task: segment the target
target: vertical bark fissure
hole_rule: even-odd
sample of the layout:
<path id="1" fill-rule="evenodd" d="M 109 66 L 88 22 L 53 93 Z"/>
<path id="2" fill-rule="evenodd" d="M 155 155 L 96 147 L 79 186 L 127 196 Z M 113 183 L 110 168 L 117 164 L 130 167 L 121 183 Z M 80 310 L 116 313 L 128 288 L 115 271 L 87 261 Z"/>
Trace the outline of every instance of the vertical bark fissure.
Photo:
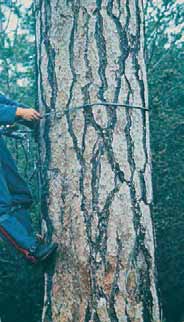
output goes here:
<path id="1" fill-rule="evenodd" d="M 51 88 L 51 94 L 50 103 L 51 103 L 49 108 L 55 110 L 56 105 L 56 101 L 58 88 L 57 83 L 57 79 L 55 71 L 55 58 L 56 54 L 54 49 L 51 44 L 49 30 L 50 32 L 51 24 L 51 4 L 48 0 L 44 2 L 45 8 L 45 20 L 44 24 L 45 28 L 44 37 L 44 43 L 47 54 L 48 59 L 47 72 L 49 84 Z"/>
<path id="2" fill-rule="evenodd" d="M 48 212 L 48 206 L 46 207 L 42 207 L 44 203 L 46 205 L 48 186 L 47 174 L 48 164 L 50 164 L 46 161 L 49 157 L 49 153 L 47 148 L 47 153 L 45 157 L 44 163 L 42 163 L 41 174 L 41 184 L 42 188 L 41 197 L 42 217 L 47 223 L 48 230 L 51 224 L 50 217 L 49 219 Z M 49 107 L 46 102 L 44 95 L 44 89 L 42 75 L 41 65 L 41 61 L 42 47 L 44 34 L 43 31 L 43 23 L 42 19 L 43 1 L 41 0 L 37 3 L 40 9 L 40 32 L 39 30 L 40 36 L 40 43 L 37 43 L 39 55 L 38 67 L 39 73 L 39 81 L 40 95 L 42 107 L 43 110 L 43 106 L 48 111 Z M 45 145 L 45 142 L 48 142 L 48 132 L 46 132 L 44 127 L 43 134 L 43 139 Z M 48 128 L 49 126 L 49 119 L 47 122 Z"/>
<path id="3" fill-rule="evenodd" d="M 126 22 L 124 28 L 123 28 L 119 19 L 120 19 L 120 14 L 118 18 L 113 14 L 112 9 L 113 11 L 113 5 L 114 1 L 112 0 L 108 2 L 107 9 L 107 14 L 110 16 L 114 23 L 116 27 L 117 32 L 119 39 L 119 45 L 121 53 L 118 60 L 119 68 L 117 75 L 117 85 L 115 89 L 114 100 L 116 102 L 118 102 L 120 90 L 121 88 L 122 76 L 124 76 L 125 70 L 125 66 L 126 60 L 128 57 L 130 49 L 129 46 L 127 36 L 127 29 L 129 24 L 129 20 L 130 16 L 129 17 L 129 12 L 127 9 L 127 13 Z M 119 10 L 121 7 L 119 3 L 119 5 Z"/>
<path id="4" fill-rule="evenodd" d="M 48 213 L 48 185 L 49 187 L 48 169 L 50 168 L 51 148 L 51 144 L 49 135 L 49 131 L 51 126 L 51 122 L 50 118 L 45 120 L 43 137 L 45 148 L 45 157 L 44 162 L 42 168 L 42 179 L 43 177 L 42 185 L 42 207 L 42 211 L 43 217 L 47 224 L 47 230 L 48 238 L 50 239 L 52 235 L 53 230 L 53 226 Z M 41 13 L 40 26 L 40 34 L 41 36 L 39 49 L 41 57 L 42 51 L 42 47 L 44 44 L 48 57 L 48 78 L 51 88 L 55 87 L 55 81 L 53 84 L 50 72 L 54 65 L 50 63 L 50 43 L 46 40 L 50 38 L 48 33 L 50 21 L 47 20 L 48 18 L 47 14 L 45 14 L 45 21 L 43 21 L 44 13 L 47 12 L 48 14 L 48 10 L 51 10 L 50 7 L 47 7 L 47 3 L 42 0 L 40 2 Z M 41 67 L 41 61 L 39 62 L 40 78 L 41 100 L 46 112 L 50 111 L 50 106 L 46 101 L 46 97 L 43 96 L 45 92 L 43 83 Z M 55 98 L 52 94 L 51 102 L 55 102 Z M 54 90 L 51 92 L 53 93 L 56 91 Z"/>
<path id="5" fill-rule="evenodd" d="M 136 237 L 133 254 L 132 259 L 132 263 L 136 270 L 137 268 L 137 263 L 138 257 L 141 251 L 143 253 L 146 266 L 146 271 L 140 271 L 138 267 L 140 294 L 140 300 L 143 301 L 144 313 L 144 321 L 147 322 L 152 321 L 151 317 L 152 313 L 152 295 L 150 289 L 149 271 L 150 269 L 150 256 L 145 246 L 144 247 L 145 230 L 140 221 L 142 214 L 140 208 L 139 203 L 136 196 L 136 191 L 134 185 L 134 173 L 136 168 L 132 150 L 131 138 L 130 129 L 130 125 L 126 127 L 126 135 L 128 144 L 127 144 L 129 163 L 131 166 L 130 194 L 131 196 L 132 208 L 134 216 L 134 225 L 136 233 Z M 128 123 L 131 124 L 130 117 L 127 112 Z"/>
<path id="6" fill-rule="evenodd" d="M 101 85 L 98 92 L 98 96 L 101 101 L 105 101 L 104 94 L 108 86 L 106 77 L 105 72 L 106 74 L 107 61 L 106 44 L 103 32 L 103 18 L 100 12 L 101 8 L 101 5 L 102 1 L 97 0 L 96 3 L 97 6 L 95 12 L 96 17 L 95 34 L 96 43 L 98 52 L 99 60 L 99 66 L 98 71 L 101 82 Z"/>
<path id="7" fill-rule="evenodd" d="M 62 130 L 63 136 L 58 137 L 61 147 L 61 152 L 56 146 L 56 136 L 51 126 L 58 131 L 59 125 L 49 119 L 43 125 L 42 137 L 45 147 L 43 176 L 45 193 L 42 200 L 44 204 L 44 216 L 48 226 L 49 239 L 54 231 L 69 250 L 57 265 L 58 270 L 55 275 L 53 266 L 48 273 L 46 312 L 43 322 L 70 321 L 118 322 L 124 316 L 127 321 L 133 321 L 139 316 L 140 321 L 151 322 L 153 313 L 153 297 L 150 282 L 153 259 L 146 245 L 146 227 L 142 219 L 150 214 L 144 212 L 144 206 L 149 206 L 146 177 L 149 164 L 149 151 L 147 151 L 147 120 L 144 112 L 126 110 L 122 113 L 116 108 L 109 107 L 97 110 L 90 108 L 72 114 L 68 112 L 61 122 L 67 127 Z M 128 103 L 137 102 L 145 106 L 145 92 L 141 53 L 142 37 L 140 25 L 142 21 L 140 4 L 138 0 L 110 1 L 95 0 L 88 4 L 83 1 L 64 1 L 59 0 L 47 1 L 40 0 L 41 10 L 40 26 L 41 44 L 38 49 L 42 55 L 39 62 L 40 84 L 40 95 L 44 110 L 56 109 L 65 96 L 63 105 L 68 108 L 73 104 L 90 103 L 97 97 L 104 102 L 111 94 L 111 101 L 118 102 L 123 96 Z M 60 187 L 62 236 L 57 222 L 49 219 L 49 210 L 54 211 L 54 193 L 49 201 L 48 191 L 55 190 L 54 179 L 62 181 Z M 118 52 L 112 57 L 107 35 L 108 23 L 114 27 L 115 42 L 110 46 L 116 46 Z M 127 159 L 122 155 L 124 150 L 119 153 L 114 140 L 126 151 Z M 67 16 L 72 18 L 72 23 L 65 20 L 68 30 L 62 21 Z M 43 55 L 47 56 L 45 70 L 41 61 Z M 109 73 L 112 69 L 115 76 L 110 84 Z M 140 163 L 137 144 L 143 155 L 143 159 Z M 64 61 L 67 66 L 63 68 L 62 55 L 66 53 Z M 50 103 L 48 103 L 49 94 L 44 93 L 48 87 L 50 91 Z M 56 155 L 54 162 L 50 156 L 51 152 Z M 60 169 L 59 159 L 66 169 Z M 125 120 L 118 120 L 121 114 Z M 50 169 L 50 164 L 54 164 L 54 169 Z M 60 76 L 60 67 L 64 74 Z M 62 277 L 66 286 L 62 285 Z M 59 35 L 64 30 L 65 34 Z M 133 17 L 133 9 L 136 19 Z M 58 45 L 55 37 L 58 37 Z M 66 161 L 62 162 L 62 156 Z M 137 133 L 135 138 L 135 128 Z"/>
<path id="8" fill-rule="evenodd" d="M 117 252 L 116 265 L 113 282 L 112 283 L 112 288 L 109 297 L 109 306 L 108 310 L 109 316 L 112 322 L 117 322 L 119 321 L 115 311 L 114 304 L 115 306 L 115 299 L 116 293 L 120 292 L 119 291 L 118 287 L 117 283 L 118 284 L 120 269 L 120 256 L 122 252 L 123 248 L 122 241 L 120 237 L 118 236 L 118 232 L 116 232 L 116 237 L 118 249 Z"/>
<path id="9" fill-rule="evenodd" d="M 51 23 L 51 5 L 49 1 L 39 0 L 40 14 L 40 44 L 38 44 L 39 48 L 38 50 L 40 59 L 38 63 L 39 64 L 40 88 L 41 101 L 43 105 L 42 110 L 44 107 L 44 112 L 48 112 L 52 109 L 55 109 L 56 104 L 57 92 L 57 80 L 55 72 L 55 52 L 52 46 L 49 38 L 50 36 L 49 32 Z M 43 141 L 41 144 L 44 142 L 45 150 L 44 162 L 42 164 L 42 183 L 41 181 L 42 189 L 41 197 L 42 213 L 42 219 L 44 219 L 46 223 L 47 235 L 47 239 L 50 240 L 52 236 L 54 230 L 52 221 L 49 215 L 49 197 L 48 193 L 49 189 L 49 175 L 48 170 L 50 169 L 51 157 L 51 144 L 50 137 L 49 133 L 52 125 L 52 121 L 48 118 L 44 121 L 43 136 Z M 46 309 L 44 313 L 44 319 L 46 319 L 50 322 L 52 322 L 52 289 L 53 285 L 52 282 L 54 271 L 54 266 L 49 268 L 47 274 L 45 286 L 45 301 L 44 305 Z M 47 70 L 48 82 L 50 86 L 51 90 L 50 105 L 47 101 L 43 81 L 41 66 L 42 46 L 44 46 L 46 54 L 48 59 Z"/>
<path id="10" fill-rule="evenodd" d="M 134 215 L 134 223 L 136 234 L 136 238 L 134 250 L 133 260 L 133 264 L 136 269 L 137 263 L 137 257 L 141 251 L 144 255 L 144 259 L 146 263 L 147 272 L 140 271 L 139 274 L 140 281 L 145 280 L 146 275 L 146 282 L 141 282 L 140 285 L 141 298 L 142 298 L 144 310 L 144 321 L 151 321 L 152 309 L 152 297 L 150 289 L 150 285 L 149 272 L 151 268 L 150 263 L 150 257 L 148 252 L 145 246 L 144 247 L 145 230 L 140 222 L 140 219 L 142 215 L 138 200 L 137 200 L 135 187 L 134 186 L 134 175 L 136 168 L 136 162 L 134 159 L 134 142 L 132 138 L 130 133 L 132 124 L 131 117 L 132 112 L 126 111 L 127 119 L 127 124 L 125 128 L 125 132 L 127 141 L 128 161 L 130 165 L 131 171 L 130 190 L 132 206 L 133 211 Z M 145 104 L 144 91 L 144 87 L 143 83 L 139 78 L 139 72 L 140 68 L 137 57 L 138 51 L 140 48 L 139 41 L 140 43 L 140 17 L 139 13 L 138 2 L 136 1 L 136 29 L 137 27 L 136 37 L 132 37 L 132 44 L 134 44 L 134 48 L 131 49 L 132 57 L 135 68 L 135 75 L 139 85 L 140 83 L 141 98 L 144 106 Z M 142 188 L 142 199 L 145 203 L 145 198 L 146 190 L 143 179 L 143 176 L 141 176 Z M 147 152 L 145 149 L 145 124 L 143 121 L 143 128 L 144 136 L 143 134 L 144 144 L 144 149 L 147 163 Z M 145 170 L 145 164 L 144 167 Z"/>

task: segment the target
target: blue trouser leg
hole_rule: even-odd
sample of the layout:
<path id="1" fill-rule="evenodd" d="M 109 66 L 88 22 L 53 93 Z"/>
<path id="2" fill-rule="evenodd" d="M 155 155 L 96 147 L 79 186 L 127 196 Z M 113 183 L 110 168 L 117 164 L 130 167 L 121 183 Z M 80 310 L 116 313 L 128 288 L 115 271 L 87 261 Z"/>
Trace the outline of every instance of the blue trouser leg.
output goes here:
<path id="1" fill-rule="evenodd" d="M 14 240 L 14 245 L 15 247 L 15 243 L 22 248 L 27 250 L 34 246 L 35 246 L 36 241 L 34 235 L 29 233 L 25 226 L 17 218 L 17 217 L 11 214 L 11 196 L 8 189 L 3 173 L 1 163 L 0 166 L 0 218 L 0 231 L 9 241 L 13 243 Z"/>
<path id="2" fill-rule="evenodd" d="M 20 175 L 19 175 L 15 162 L 6 146 L 5 142 L 2 140 L 0 140 L 0 157 L 4 176 L 9 192 L 11 196 L 11 205 L 14 206 L 22 206 L 23 209 L 21 209 L 18 211 L 15 210 L 13 214 L 17 217 L 17 219 L 21 221 L 26 227 L 30 233 L 33 233 L 32 223 L 31 221 L 30 212 L 23 208 L 27 208 L 31 206 L 32 202 L 32 197 L 29 189 L 26 183 Z"/>
<path id="3" fill-rule="evenodd" d="M 0 162 L 0 230 L 3 235 L 10 241 L 14 241 L 18 246 L 25 249 L 29 249 L 35 246 L 36 242 L 35 238 L 33 234 L 29 232 L 25 225 L 21 223 L 20 216 L 20 210 L 18 210 L 12 214 L 11 211 L 12 204 L 14 204 L 14 196 L 18 197 L 17 196 L 19 191 L 20 197 L 15 200 L 22 200 L 23 205 L 25 200 L 31 202 L 31 197 L 26 185 L 24 186 L 22 182 L 22 191 L 27 193 L 22 193 L 21 195 L 19 185 L 16 189 L 16 185 L 18 185 L 21 180 L 20 176 L 16 172 L 14 166 L 11 167 L 11 162 L 12 162 L 11 158 L 8 158 L 7 163 L 10 173 L 5 172 L 6 166 L 4 156 L 11 156 L 7 151 L 3 149 L 3 153 L 4 153 L 2 158 L 2 162 Z M 25 214 L 25 219 L 28 215 L 28 211 L 27 213 L 22 209 L 23 214 Z M 0 144 L 0 153 L 2 147 Z M 13 178 L 10 178 L 12 172 Z M 13 188 L 13 179 L 15 184 Z M 11 196 L 12 189 L 14 193 Z M 12 183 L 12 188 L 11 187 Z"/>
<path id="4" fill-rule="evenodd" d="M 6 214 L 1 216 L 0 217 L 0 231 L 16 248 L 30 250 L 31 248 L 36 246 L 36 241 L 34 236 L 29 234 L 27 230 L 24 225 L 22 225 L 18 219 L 10 214 Z"/>
<path id="5" fill-rule="evenodd" d="M 31 206 L 32 202 L 32 197 L 29 189 L 26 183 L 20 175 L 19 175 L 15 162 L 6 146 L 5 142 L 1 139 L 0 140 L 0 158 L 5 179 L 7 183 L 8 188 L 10 192 L 12 200 L 12 205 L 22 205 L 26 207 L 26 208 Z"/>

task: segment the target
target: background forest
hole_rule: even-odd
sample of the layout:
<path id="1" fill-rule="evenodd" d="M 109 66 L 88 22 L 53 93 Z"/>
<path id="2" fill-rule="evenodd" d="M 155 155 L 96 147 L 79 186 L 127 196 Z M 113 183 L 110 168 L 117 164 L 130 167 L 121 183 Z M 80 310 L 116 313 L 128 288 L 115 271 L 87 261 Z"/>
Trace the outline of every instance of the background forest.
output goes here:
<path id="1" fill-rule="evenodd" d="M 152 208 L 152 216 L 155 228 L 156 246 L 156 255 L 159 293 L 163 311 L 163 319 L 168 322 L 180 322 L 184 316 L 184 233 L 184 201 L 183 197 L 184 191 L 184 169 L 183 165 L 184 145 L 184 111 L 183 107 L 184 97 L 183 87 L 184 81 L 184 19 L 184 6 L 183 1 L 150 1 L 145 3 L 145 31 L 146 39 L 145 53 L 148 78 L 152 159 L 152 167 L 154 202 Z M 8 1 L 0 1 L 0 70 L 1 76 L 0 91 L 14 99 L 30 106 L 37 106 L 35 50 L 35 32 L 34 5 L 29 1 Z M 0 302 L 0 310 L 6 317 L 6 322 L 11 321 L 11 317 L 18 309 L 20 316 L 20 321 L 36 321 L 36 317 L 39 312 L 39 306 L 35 304 L 35 311 L 30 308 L 36 297 L 36 303 L 42 302 L 42 295 L 39 290 L 38 283 L 42 286 L 43 280 L 43 275 L 39 268 L 35 280 L 35 273 L 22 262 L 16 268 L 10 265 L 10 269 L 2 260 L 0 264 L 0 271 L 3 276 L 7 275 L 7 283 L 0 283 L 0 293 L 2 294 Z M 18 161 L 20 170 L 29 182 L 35 198 L 35 205 L 33 211 L 33 219 L 37 229 L 39 225 L 39 176 L 37 160 L 37 145 L 34 140 L 34 136 L 28 134 L 23 141 L 19 140 L 9 142 L 13 153 Z M 16 270 L 23 272 L 18 283 L 20 294 L 12 297 L 18 285 L 12 284 L 13 278 L 9 279 L 11 270 L 14 275 Z M 29 276 L 27 285 L 22 286 L 22 282 L 25 278 L 25 273 Z M 22 301 L 24 297 L 26 300 L 22 308 Z M 31 284 L 31 290 L 27 296 L 27 292 Z"/>

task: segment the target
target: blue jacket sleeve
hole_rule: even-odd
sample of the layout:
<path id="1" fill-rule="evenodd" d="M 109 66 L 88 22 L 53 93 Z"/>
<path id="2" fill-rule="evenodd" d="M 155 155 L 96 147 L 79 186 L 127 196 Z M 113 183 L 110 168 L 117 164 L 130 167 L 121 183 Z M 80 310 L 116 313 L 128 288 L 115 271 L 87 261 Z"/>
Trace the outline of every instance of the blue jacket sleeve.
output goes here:
<path id="1" fill-rule="evenodd" d="M 14 123 L 17 119 L 16 114 L 17 107 L 23 107 L 27 108 L 24 104 L 20 103 L 17 102 L 12 100 L 1 94 L 0 95 L 0 125 L 10 125 Z"/>
<path id="2" fill-rule="evenodd" d="M 3 105 L 12 105 L 17 106 L 17 102 L 16 102 L 12 100 L 11 100 L 5 96 L 1 94 L 0 95 L 0 104 Z"/>
<path id="3" fill-rule="evenodd" d="M 16 119 L 16 113 L 17 107 L 12 105 L 13 106 L 8 105 L 0 104 L 0 125 L 7 125 L 11 124 L 10 125 L 14 123 Z"/>

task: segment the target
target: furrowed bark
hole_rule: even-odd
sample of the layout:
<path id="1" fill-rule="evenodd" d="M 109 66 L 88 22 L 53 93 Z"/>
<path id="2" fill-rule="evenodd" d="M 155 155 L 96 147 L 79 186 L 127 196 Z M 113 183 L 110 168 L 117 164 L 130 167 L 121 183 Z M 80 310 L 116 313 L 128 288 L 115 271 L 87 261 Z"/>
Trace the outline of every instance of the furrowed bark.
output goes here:
<path id="1" fill-rule="evenodd" d="M 151 166 L 149 136 L 149 117 L 147 112 L 140 110 L 99 106 L 95 108 L 86 108 L 66 115 L 60 119 L 53 116 L 43 119 L 40 128 L 41 155 L 43 168 L 42 194 L 43 214 L 43 223 L 47 228 L 48 238 L 58 241 L 60 245 L 55 265 L 45 275 L 45 301 L 43 311 L 43 322 L 86 321 L 104 322 L 145 321 L 159 321 L 159 308 L 155 284 L 154 239 L 150 208 L 152 200 Z M 37 41 L 38 93 L 41 112 L 59 111 L 74 106 L 100 101 L 123 103 L 147 107 L 147 86 L 144 57 L 143 13 L 142 0 L 107 1 L 93 0 L 74 1 L 56 0 L 37 0 L 35 6 L 37 21 Z"/>

